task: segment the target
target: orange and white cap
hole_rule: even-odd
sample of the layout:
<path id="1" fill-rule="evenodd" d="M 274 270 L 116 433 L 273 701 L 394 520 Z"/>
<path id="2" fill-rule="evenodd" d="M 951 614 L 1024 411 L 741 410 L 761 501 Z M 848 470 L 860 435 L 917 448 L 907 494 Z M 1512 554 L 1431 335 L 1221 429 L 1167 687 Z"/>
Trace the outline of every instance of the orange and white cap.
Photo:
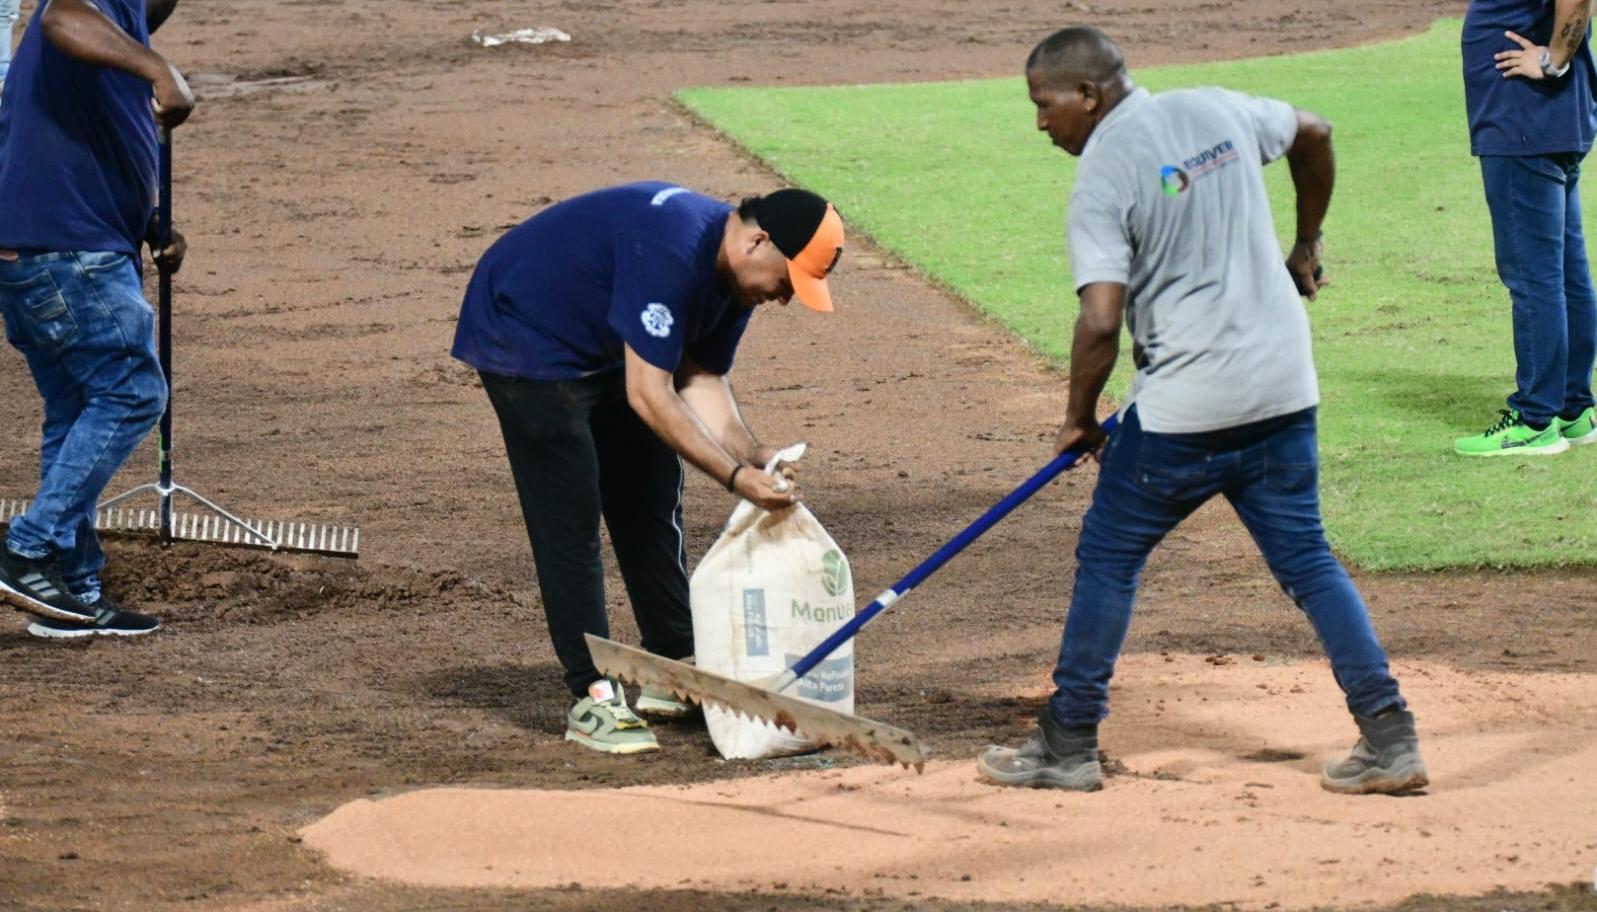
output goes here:
<path id="1" fill-rule="evenodd" d="M 845 243 L 843 223 L 835 208 L 820 196 L 801 189 L 784 189 L 754 200 L 753 215 L 777 248 L 787 258 L 790 279 L 797 298 L 810 309 L 820 312 L 832 312 L 833 305 L 826 279 L 840 259 Z"/>

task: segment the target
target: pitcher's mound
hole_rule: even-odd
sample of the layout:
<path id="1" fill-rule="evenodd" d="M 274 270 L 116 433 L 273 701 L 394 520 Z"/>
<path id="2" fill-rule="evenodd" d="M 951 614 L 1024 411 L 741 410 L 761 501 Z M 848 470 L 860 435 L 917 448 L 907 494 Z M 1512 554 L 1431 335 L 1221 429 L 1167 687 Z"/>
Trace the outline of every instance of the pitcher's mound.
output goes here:
<path id="1" fill-rule="evenodd" d="M 878 766 L 679 786 L 586 791 L 435 789 L 346 805 L 304 831 L 305 840 L 340 869 L 420 886 L 543 888 L 565 886 L 804 892 L 839 889 L 858 895 L 1147 906 L 1235 903 L 1248 908 L 1389 903 L 1419 892 L 1461 895 L 1584 880 L 1597 862 L 1597 676 L 1466 673 L 1435 665 L 1406 663 L 1397 669 L 1417 716 L 1433 782 L 1428 794 L 1406 798 L 1336 796 L 1318 788 L 1318 765 L 1349 748 L 1356 735 L 1324 663 L 1221 662 L 1192 657 L 1127 656 L 1102 745 L 1127 768 L 1096 795 L 998 789 L 978 782 L 971 757 L 948 758 L 917 775 Z M 617 844 L 639 849 L 618 857 Z"/>

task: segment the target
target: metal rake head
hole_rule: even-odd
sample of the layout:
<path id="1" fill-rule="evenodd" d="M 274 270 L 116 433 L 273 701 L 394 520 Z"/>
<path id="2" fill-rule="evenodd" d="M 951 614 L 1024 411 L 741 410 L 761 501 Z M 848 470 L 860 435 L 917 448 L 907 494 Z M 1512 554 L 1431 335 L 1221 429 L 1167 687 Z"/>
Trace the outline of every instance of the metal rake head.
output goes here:
<path id="1" fill-rule="evenodd" d="M 820 744 L 841 747 L 875 762 L 923 769 L 929 751 L 915 734 L 887 724 L 821 707 L 811 702 L 768 690 L 747 682 L 741 682 L 593 635 L 586 636 L 590 651 L 598 670 L 636 684 L 665 688 L 684 699 L 720 706 L 742 717 L 757 719 L 805 736 Z"/>

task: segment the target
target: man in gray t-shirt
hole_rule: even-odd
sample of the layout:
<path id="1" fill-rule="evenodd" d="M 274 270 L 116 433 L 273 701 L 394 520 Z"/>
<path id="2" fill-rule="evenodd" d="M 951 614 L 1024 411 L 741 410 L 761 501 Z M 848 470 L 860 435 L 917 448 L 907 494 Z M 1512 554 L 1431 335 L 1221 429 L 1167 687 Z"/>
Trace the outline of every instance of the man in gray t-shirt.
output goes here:
<path id="1" fill-rule="evenodd" d="M 1081 161 L 1068 214 L 1070 254 L 1080 305 L 1071 360 L 1068 411 L 1055 450 L 1102 448 L 1100 476 L 1080 535 L 1074 591 L 1054 678 L 1057 690 L 1040 712 L 1038 730 L 1018 749 L 991 747 L 977 762 L 982 776 L 1000 785 L 1096 790 L 1102 783 L 1096 727 L 1108 713 L 1108 685 L 1129 628 L 1137 582 L 1148 554 L 1169 531 L 1214 495 L 1225 495 L 1253 536 L 1278 582 L 1314 624 L 1362 737 L 1349 758 L 1325 766 L 1322 787 L 1347 794 L 1407 792 L 1428 785 L 1414 724 L 1359 595 L 1326 541 L 1320 517 L 1316 425 L 1317 385 L 1302 294 L 1313 300 L 1323 286 L 1320 231 L 1335 180 L 1329 123 L 1282 102 L 1208 88 L 1153 95 L 1132 85 L 1118 47 L 1095 28 L 1060 30 L 1037 46 L 1026 66 L 1039 129 Z M 1263 164 L 1286 156 L 1297 193 L 1297 240 L 1283 267 L 1263 178 Z M 1137 374 L 1118 429 L 1108 439 L 1096 418 L 1098 400 L 1118 356 L 1122 321 L 1131 325 Z"/>
<path id="2" fill-rule="evenodd" d="M 1213 88 L 1174 91 L 1155 96 L 1137 87 L 1104 117 L 1085 144 L 1068 212 L 1070 258 L 1077 288 L 1101 282 L 1125 285 L 1126 321 L 1133 335 L 1136 373 L 1131 396 L 1145 431 L 1198 434 L 1308 409 L 1319 401 L 1307 316 L 1291 275 L 1283 268 L 1260 164 L 1281 158 L 1296 141 L 1299 119 L 1292 105 Z"/>

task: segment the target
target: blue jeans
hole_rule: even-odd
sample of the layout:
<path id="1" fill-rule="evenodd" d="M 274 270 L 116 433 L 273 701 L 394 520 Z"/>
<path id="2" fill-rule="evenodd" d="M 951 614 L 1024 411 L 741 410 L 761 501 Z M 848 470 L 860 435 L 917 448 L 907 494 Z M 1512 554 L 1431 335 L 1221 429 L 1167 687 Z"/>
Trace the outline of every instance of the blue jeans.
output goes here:
<path id="1" fill-rule="evenodd" d="M 1480 160 L 1486 197 L 1492 218 L 1498 274 L 1511 295 L 1517 390 L 1507 402 L 1530 424 L 1543 427 L 1557 414 L 1572 418 L 1594 404 L 1592 385 L 1594 362 L 1597 357 L 1597 294 L 1593 285 L 1582 227 L 1579 185 L 1581 154 L 1571 153 L 1545 156 L 1482 156 Z"/>
<path id="2" fill-rule="evenodd" d="M 99 573 L 105 562 L 93 525 L 96 504 L 106 485 L 162 415 L 168 391 L 154 344 L 155 313 L 143 297 L 140 272 L 133 258 L 122 253 L 25 253 L 12 262 L 0 257 L 0 309 L 8 341 L 24 355 L 44 403 L 40 486 L 27 513 L 11 522 L 5 545 L 15 553 L 37 559 L 59 553 L 62 574 L 73 594 L 91 603 L 99 598 Z"/>
<path id="3" fill-rule="evenodd" d="M 1319 515 L 1316 409 L 1201 435 L 1145 433 L 1133 406 L 1102 452 L 1100 475 L 1078 544 L 1075 585 L 1054 679 L 1058 687 L 1049 704 L 1055 719 L 1066 727 L 1093 727 L 1108 715 L 1108 685 L 1129 628 L 1137 584 L 1148 555 L 1169 531 L 1216 494 L 1224 494 L 1248 529 L 1280 585 L 1310 619 L 1328 655 L 1350 711 L 1365 717 L 1405 705 L 1359 594 L 1328 546 Z"/>
<path id="4" fill-rule="evenodd" d="M 0 82 L 4 82 L 9 69 L 12 58 L 13 24 L 19 18 L 20 0 L 0 0 Z"/>

